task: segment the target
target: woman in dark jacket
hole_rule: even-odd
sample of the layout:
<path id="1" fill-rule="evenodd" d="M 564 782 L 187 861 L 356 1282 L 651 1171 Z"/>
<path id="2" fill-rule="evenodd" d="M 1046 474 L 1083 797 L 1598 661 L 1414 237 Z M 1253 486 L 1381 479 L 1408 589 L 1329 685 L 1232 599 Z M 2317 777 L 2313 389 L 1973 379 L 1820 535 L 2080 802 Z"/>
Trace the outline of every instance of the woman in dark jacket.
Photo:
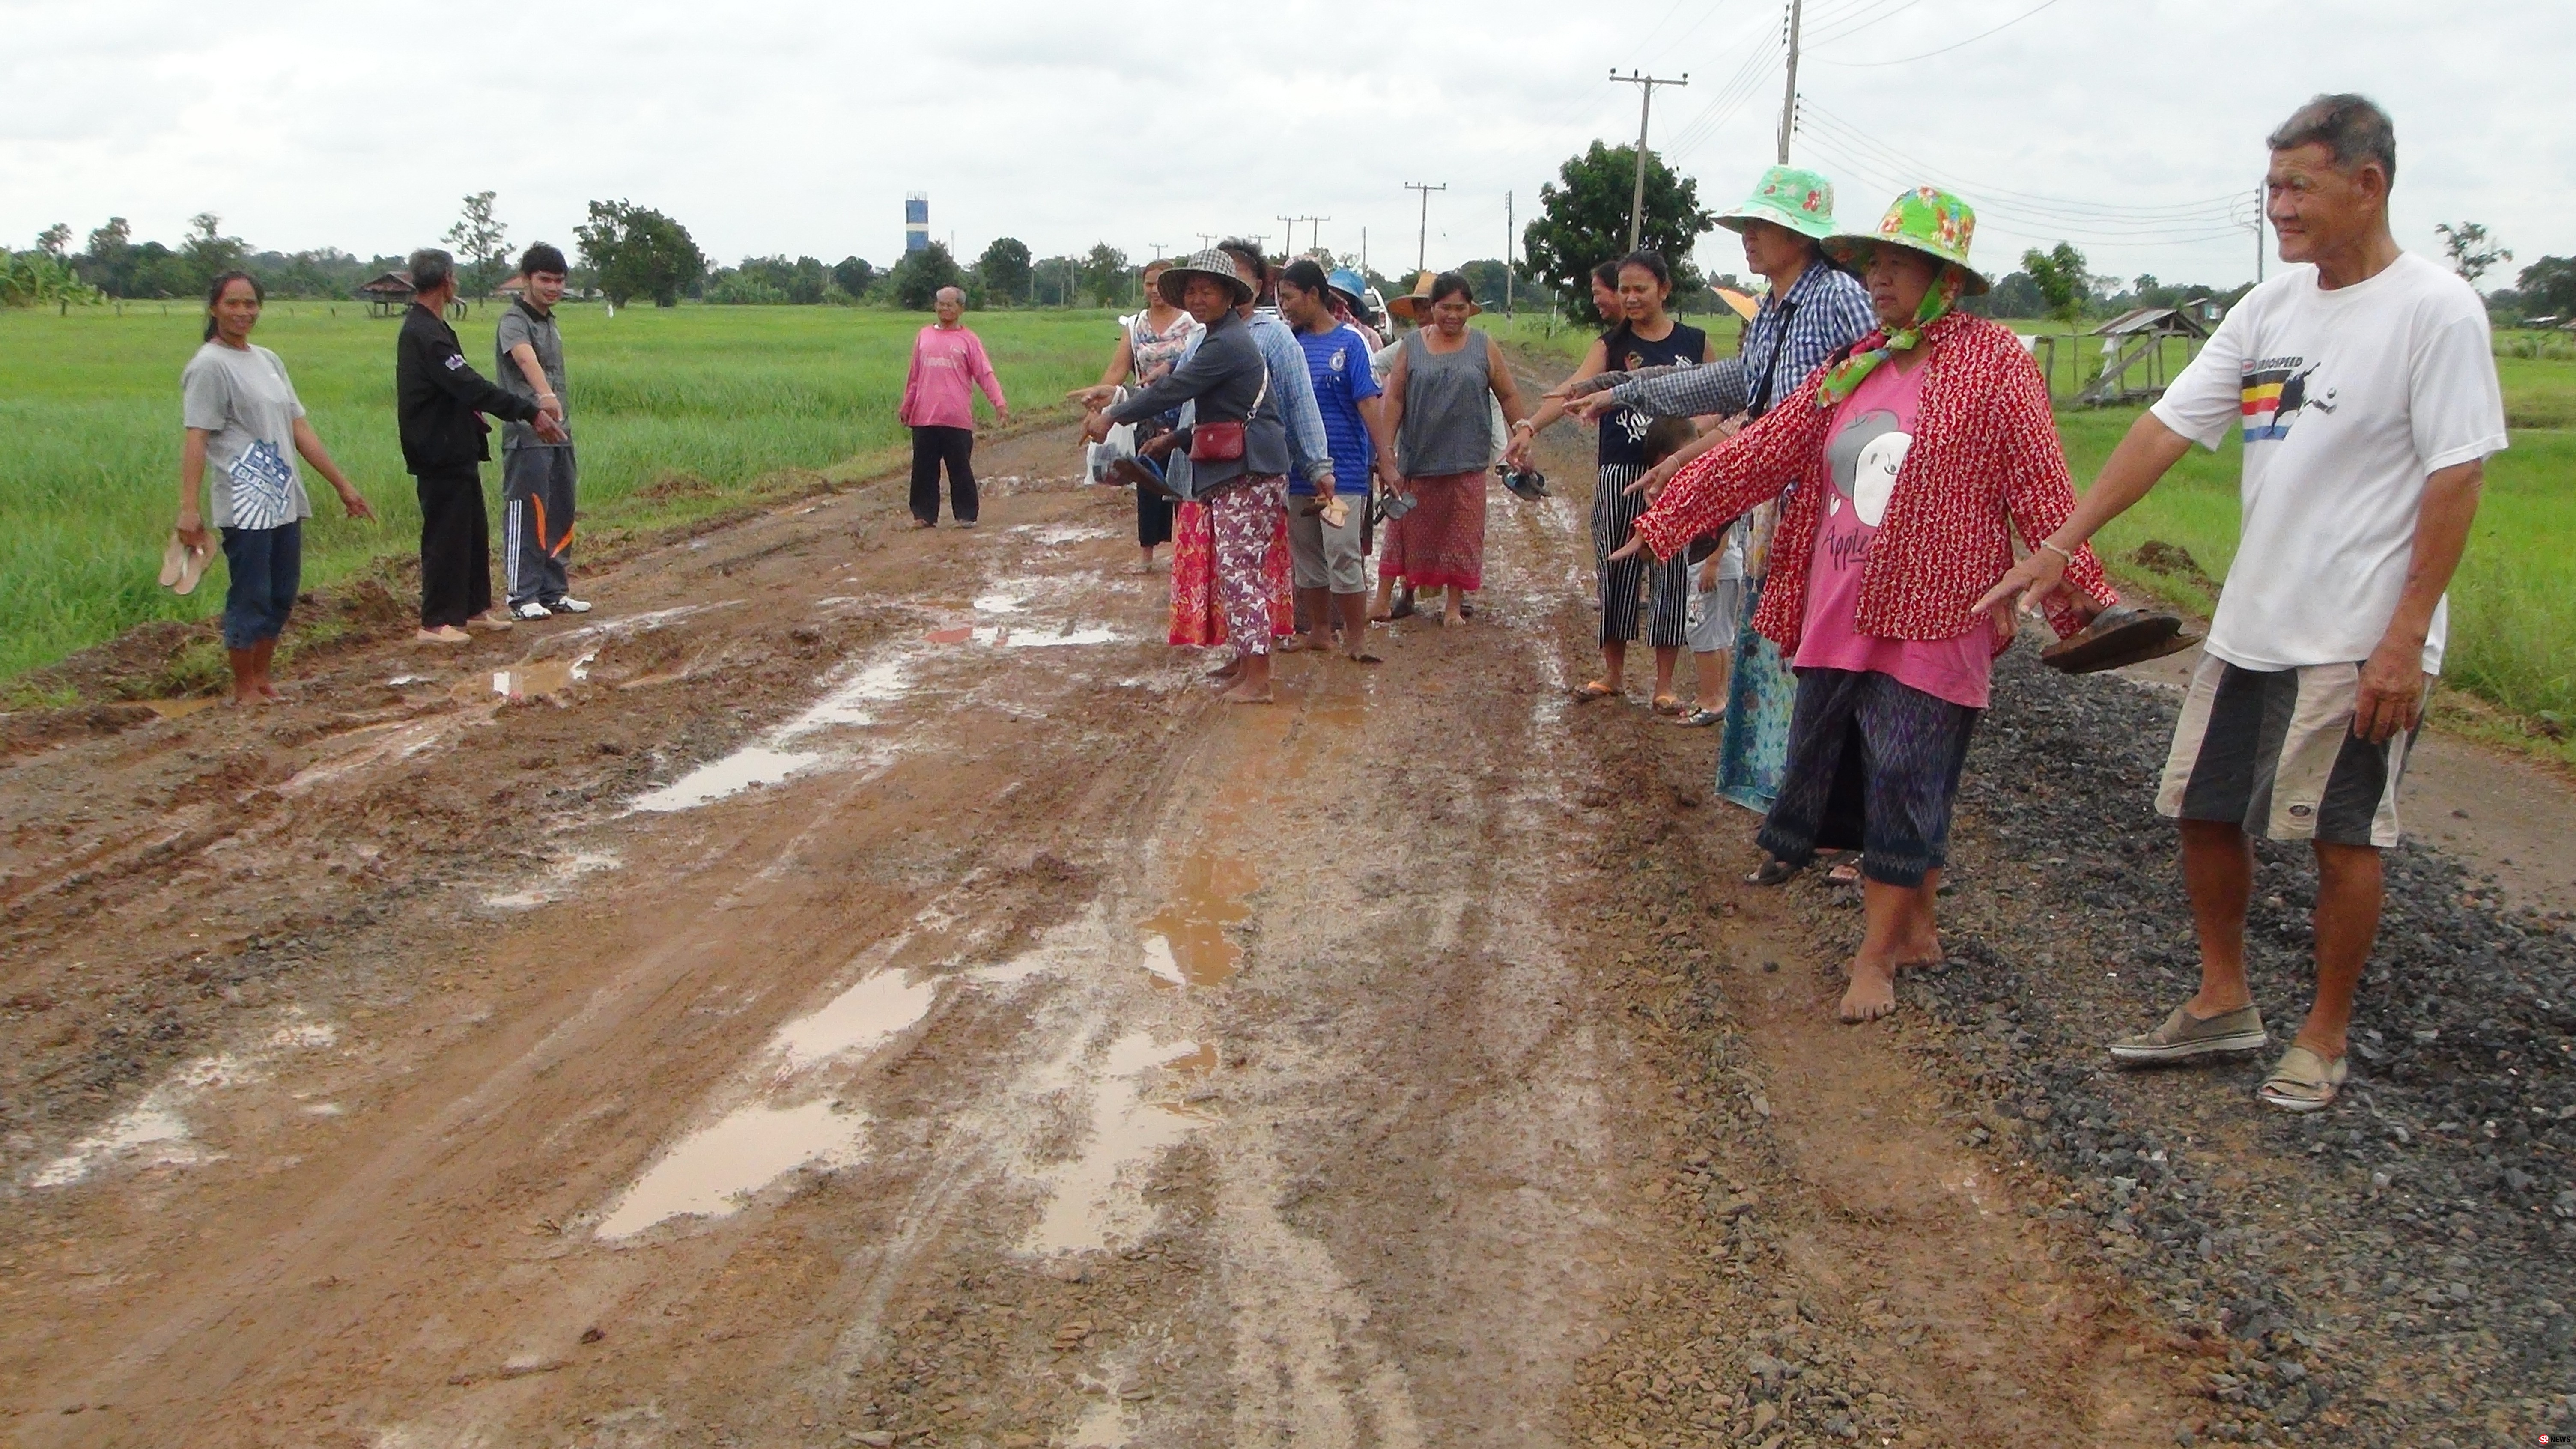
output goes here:
<path id="1" fill-rule="evenodd" d="M 1171 267 L 1157 280 L 1164 299 L 1184 309 L 1207 329 L 1193 354 L 1170 373 L 1106 412 L 1093 412 L 1086 421 L 1086 436 L 1097 442 L 1113 424 L 1150 418 L 1195 400 L 1195 422 L 1181 442 L 1190 456 L 1194 495 L 1210 509 L 1216 546 L 1217 586 L 1240 668 L 1224 697 L 1236 703 L 1267 703 L 1272 699 L 1269 658 L 1272 630 L 1264 573 L 1274 535 L 1284 519 L 1289 450 L 1263 353 L 1237 309 L 1252 293 L 1227 255 L 1210 249 Z"/>

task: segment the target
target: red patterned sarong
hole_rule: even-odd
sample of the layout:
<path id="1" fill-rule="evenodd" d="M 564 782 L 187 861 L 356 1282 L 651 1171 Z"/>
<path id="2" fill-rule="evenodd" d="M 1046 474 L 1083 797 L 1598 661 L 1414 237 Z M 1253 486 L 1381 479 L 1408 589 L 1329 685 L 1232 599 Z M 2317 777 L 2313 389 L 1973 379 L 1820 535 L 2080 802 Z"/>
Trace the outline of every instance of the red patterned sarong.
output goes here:
<path id="1" fill-rule="evenodd" d="M 1482 471 L 1408 478 L 1417 504 L 1402 517 L 1389 522 L 1378 554 L 1381 578 L 1406 580 L 1416 590 L 1454 586 L 1471 592 L 1480 589 L 1486 513 L 1486 474 Z"/>
<path id="2" fill-rule="evenodd" d="M 1180 502 L 1175 509 L 1168 642 L 1175 646 L 1208 647 L 1225 643 L 1229 637 L 1217 581 L 1217 555 L 1211 505 L 1195 501 Z M 1271 616 L 1271 636 L 1284 638 L 1294 633 L 1293 571 L 1285 508 L 1275 509 L 1276 527 L 1262 570 Z"/>

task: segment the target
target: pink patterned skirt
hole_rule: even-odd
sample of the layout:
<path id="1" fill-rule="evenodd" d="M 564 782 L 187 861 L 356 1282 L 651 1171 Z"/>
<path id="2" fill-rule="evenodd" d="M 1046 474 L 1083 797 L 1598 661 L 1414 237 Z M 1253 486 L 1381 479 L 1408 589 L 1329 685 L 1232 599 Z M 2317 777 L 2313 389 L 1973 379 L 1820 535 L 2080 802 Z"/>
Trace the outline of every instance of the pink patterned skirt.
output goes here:
<path id="1" fill-rule="evenodd" d="M 1229 637 L 1218 579 L 1215 522 L 1211 504 L 1188 500 L 1175 506 L 1168 642 L 1175 646 L 1210 647 L 1226 643 Z M 1272 637 L 1283 638 L 1294 633 L 1293 567 L 1287 535 L 1286 513 L 1283 506 L 1276 511 L 1275 529 L 1260 571 L 1270 612 Z"/>

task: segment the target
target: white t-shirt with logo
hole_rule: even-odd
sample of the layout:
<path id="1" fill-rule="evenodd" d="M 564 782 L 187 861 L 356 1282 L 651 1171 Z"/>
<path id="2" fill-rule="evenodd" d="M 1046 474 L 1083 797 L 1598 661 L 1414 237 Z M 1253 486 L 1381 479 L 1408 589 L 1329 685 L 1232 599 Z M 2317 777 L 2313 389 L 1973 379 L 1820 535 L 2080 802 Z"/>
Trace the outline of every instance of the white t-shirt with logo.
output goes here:
<path id="1" fill-rule="evenodd" d="M 2402 593 L 2428 475 L 2505 449 L 2508 439 L 2484 304 L 2463 280 L 2422 257 L 2405 254 L 2376 276 L 2339 289 L 2321 289 L 2314 266 L 2297 265 L 2245 295 L 2152 411 L 2166 426 L 2213 449 L 2239 419 L 2244 429 L 2241 538 L 2205 646 L 2210 654 L 2244 668 L 2270 670 L 2366 660 L 2388 628 Z M 2426 639 L 2423 669 L 2439 673 L 2447 629 L 2447 602 L 2437 605 Z"/>

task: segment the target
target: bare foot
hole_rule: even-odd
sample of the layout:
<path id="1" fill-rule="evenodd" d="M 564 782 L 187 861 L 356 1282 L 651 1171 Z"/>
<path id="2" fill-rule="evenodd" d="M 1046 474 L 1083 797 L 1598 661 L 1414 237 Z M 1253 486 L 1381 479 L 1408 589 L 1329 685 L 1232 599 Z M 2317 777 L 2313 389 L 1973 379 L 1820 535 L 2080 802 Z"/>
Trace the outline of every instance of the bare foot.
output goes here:
<path id="1" fill-rule="evenodd" d="M 1947 958 L 1936 930 L 1928 930 L 1921 935 L 1911 938 L 1898 949 L 1897 967 L 1900 971 L 1940 966 Z"/>
<path id="2" fill-rule="evenodd" d="M 1244 680 L 1225 690 L 1221 697 L 1224 702 L 1235 704 L 1268 704 L 1273 702 L 1273 693 L 1266 681 L 1256 684 L 1249 680 Z"/>
<path id="3" fill-rule="evenodd" d="M 1346 651 L 1346 657 L 1353 663 L 1365 665 L 1376 665 L 1384 662 L 1381 657 L 1369 651 L 1363 645 L 1353 647 Z"/>
<path id="4" fill-rule="evenodd" d="M 1329 642 L 1319 642 L 1314 635 L 1298 634 L 1290 637 L 1274 645 L 1274 653 L 1290 653 L 1319 652 L 1330 648 Z"/>
<path id="5" fill-rule="evenodd" d="M 1464 625 L 1467 621 L 1466 617 L 1462 614 L 1453 610 L 1444 614 L 1442 620 L 1444 627 L 1459 627 Z"/>
<path id="6" fill-rule="evenodd" d="M 910 528 L 917 530 L 930 529 L 934 527 L 933 523 L 916 517 L 911 520 Z"/>
<path id="7" fill-rule="evenodd" d="M 1896 1007 L 1894 972 L 1891 966 L 1884 964 L 1872 965 L 1855 956 L 1850 968 L 1850 983 L 1839 1005 L 1839 1018 L 1847 1024 L 1857 1024 L 1889 1016 Z"/>

